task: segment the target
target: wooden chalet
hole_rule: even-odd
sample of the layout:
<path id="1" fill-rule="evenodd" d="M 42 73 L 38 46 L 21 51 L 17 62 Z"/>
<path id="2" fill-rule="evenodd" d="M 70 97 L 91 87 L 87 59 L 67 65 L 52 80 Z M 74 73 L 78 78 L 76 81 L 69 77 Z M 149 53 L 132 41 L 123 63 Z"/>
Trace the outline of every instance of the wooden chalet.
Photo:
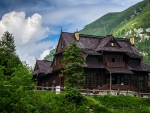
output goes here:
<path id="1" fill-rule="evenodd" d="M 139 92 L 148 92 L 148 74 L 150 71 L 150 67 L 144 62 L 142 57 L 141 55 L 134 44 L 134 38 L 127 39 L 125 38 L 115 38 L 111 35 L 105 36 L 107 37 L 100 36 L 96 36 L 81 34 L 78 33 L 80 32 L 71 33 L 65 32 L 61 32 L 60 39 L 59 39 L 56 51 L 54 58 L 52 62 L 46 61 L 41 61 L 37 60 L 34 71 L 33 76 L 35 79 L 36 77 L 38 82 L 37 85 L 40 86 L 47 86 L 51 87 L 55 86 L 59 86 L 63 87 L 66 76 L 62 74 L 60 70 L 64 68 L 63 67 L 61 61 L 63 57 L 62 54 L 69 46 L 72 41 L 76 41 L 77 46 L 82 50 L 82 54 L 85 62 L 84 63 L 84 75 L 82 75 L 86 77 L 85 86 L 85 88 L 92 89 L 109 90 L 107 89 L 116 90 L 125 90 Z"/>

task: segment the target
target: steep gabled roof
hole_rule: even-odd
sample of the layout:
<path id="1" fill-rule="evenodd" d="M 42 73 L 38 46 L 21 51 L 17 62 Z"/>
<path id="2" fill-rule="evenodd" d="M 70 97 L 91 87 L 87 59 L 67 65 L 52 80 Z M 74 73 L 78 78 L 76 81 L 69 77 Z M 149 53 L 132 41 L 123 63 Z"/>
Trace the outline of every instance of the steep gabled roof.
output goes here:
<path id="1" fill-rule="evenodd" d="M 104 38 L 100 41 L 99 46 L 95 49 L 99 50 L 102 46 L 103 47 L 113 38 L 111 34 L 110 36 L 108 36 L 105 38 Z"/>
<path id="2" fill-rule="evenodd" d="M 101 54 L 92 49 L 86 49 L 82 48 L 81 50 L 86 54 L 91 55 L 99 55 Z"/>
<path id="3" fill-rule="evenodd" d="M 75 41 L 77 42 L 76 43 L 79 48 L 90 49 L 95 49 L 99 44 L 101 39 L 105 37 L 99 36 L 86 35 L 80 34 L 79 37 L 80 37 L 79 41 L 77 41 L 75 40 L 75 36 L 74 33 L 72 33 L 62 32 L 62 36 L 67 46 L 70 47 L 68 46 L 72 43 L 71 42 Z"/>
<path id="4" fill-rule="evenodd" d="M 52 61 L 44 60 L 37 60 L 36 63 L 36 67 L 37 65 L 38 69 L 34 69 L 33 75 L 34 74 L 43 74 L 41 73 L 46 74 L 48 72 L 49 72 L 51 65 Z"/>
<path id="5" fill-rule="evenodd" d="M 130 55 L 128 56 L 135 58 L 133 57 L 138 58 L 142 58 L 142 55 L 140 54 L 135 46 L 136 45 L 131 45 L 130 41 L 128 40 L 130 39 L 120 39 L 122 38 L 118 39 L 116 37 L 116 40 L 122 48 L 126 53 L 128 55 Z"/>

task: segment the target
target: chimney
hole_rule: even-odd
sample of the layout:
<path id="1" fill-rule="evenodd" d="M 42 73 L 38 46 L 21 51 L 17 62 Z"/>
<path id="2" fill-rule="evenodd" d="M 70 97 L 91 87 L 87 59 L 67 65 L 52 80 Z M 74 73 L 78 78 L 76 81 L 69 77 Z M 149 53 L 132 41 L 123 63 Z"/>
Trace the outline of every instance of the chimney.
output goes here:
<path id="1" fill-rule="evenodd" d="M 133 46 L 134 44 L 134 37 L 130 37 L 130 42 Z"/>
<path id="2" fill-rule="evenodd" d="M 75 35 L 76 40 L 78 41 L 79 39 L 79 34 L 78 30 L 76 30 Z"/>

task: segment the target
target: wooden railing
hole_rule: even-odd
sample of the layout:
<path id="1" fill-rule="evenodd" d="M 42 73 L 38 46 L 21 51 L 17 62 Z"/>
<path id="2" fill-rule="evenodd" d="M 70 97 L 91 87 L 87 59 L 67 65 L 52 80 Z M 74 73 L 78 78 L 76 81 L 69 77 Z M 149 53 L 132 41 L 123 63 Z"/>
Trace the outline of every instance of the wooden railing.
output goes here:
<path id="1" fill-rule="evenodd" d="M 129 85 L 112 85 L 112 88 L 110 89 L 113 89 L 118 90 L 116 89 L 123 90 L 129 90 Z"/>
<path id="2" fill-rule="evenodd" d="M 106 66 L 109 67 L 125 67 L 125 63 L 123 62 L 106 62 Z"/>
<path id="3" fill-rule="evenodd" d="M 124 88 L 127 88 L 128 85 L 123 85 L 125 86 L 121 85 L 123 86 L 118 85 L 119 86 L 114 85 L 111 86 L 115 89 L 110 90 L 109 87 L 109 86 L 107 83 L 103 88 L 102 86 L 102 89 L 78 89 L 79 90 L 81 94 L 88 96 L 99 95 L 109 95 L 107 94 L 112 95 L 121 95 L 119 94 L 126 95 L 137 96 L 143 98 L 150 98 L 150 93 L 142 93 L 138 91 L 128 90 L 126 90 Z M 34 88 L 38 91 L 45 91 L 56 92 L 56 94 L 58 94 L 65 91 L 64 87 L 49 87 L 37 86 Z M 119 87 L 120 86 L 120 89 L 121 88 L 125 90 L 121 90 L 116 89 Z M 135 88 L 136 89 L 134 86 L 132 87 L 131 84 L 129 88 L 133 88 L 133 89 Z M 104 87 L 108 89 L 102 90 L 104 88 Z"/>
<path id="4" fill-rule="evenodd" d="M 110 85 L 108 84 L 105 85 L 99 88 L 101 90 L 105 90 L 110 89 Z"/>
<path id="5" fill-rule="evenodd" d="M 111 89 L 114 90 L 128 90 L 138 92 L 143 92 L 143 91 L 139 89 L 132 85 L 115 85 L 113 83 Z"/>

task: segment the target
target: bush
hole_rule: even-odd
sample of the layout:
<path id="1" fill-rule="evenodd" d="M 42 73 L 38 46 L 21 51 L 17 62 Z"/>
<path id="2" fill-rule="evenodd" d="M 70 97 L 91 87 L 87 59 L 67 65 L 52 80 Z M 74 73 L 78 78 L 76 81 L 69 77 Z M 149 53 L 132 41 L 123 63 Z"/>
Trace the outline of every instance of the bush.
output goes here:
<path id="1" fill-rule="evenodd" d="M 66 87 L 66 91 L 65 95 L 66 99 L 70 102 L 72 102 L 76 104 L 76 108 L 77 106 L 78 105 L 85 99 L 83 95 L 75 88 L 68 87 L 67 89 Z"/>

